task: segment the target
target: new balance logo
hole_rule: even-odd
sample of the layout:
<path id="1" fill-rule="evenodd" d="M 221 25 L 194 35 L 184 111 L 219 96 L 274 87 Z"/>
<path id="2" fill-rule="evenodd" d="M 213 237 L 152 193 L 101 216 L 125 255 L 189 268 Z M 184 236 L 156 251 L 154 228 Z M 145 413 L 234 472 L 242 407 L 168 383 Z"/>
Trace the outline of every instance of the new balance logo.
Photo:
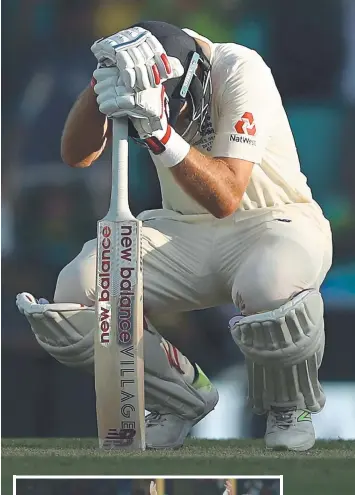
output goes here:
<path id="1" fill-rule="evenodd" d="M 255 136 L 256 132 L 256 126 L 254 122 L 254 118 L 252 113 L 248 112 L 245 112 L 241 118 L 235 125 L 235 129 L 238 134 L 247 134 L 251 136 Z"/>
<path id="2" fill-rule="evenodd" d="M 310 412 L 305 410 L 298 416 L 297 421 L 297 422 L 312 421 L 312 417 Z"/>
<path id="3" fill-rule="evenodd" d="M 131 428 L 123 429 L 118 430 L 114 428 L 110 428 L 102 446 L 106 449 L 113 449 L 122 447 L 126 447 L 132 444 L 137 430 Z"/>

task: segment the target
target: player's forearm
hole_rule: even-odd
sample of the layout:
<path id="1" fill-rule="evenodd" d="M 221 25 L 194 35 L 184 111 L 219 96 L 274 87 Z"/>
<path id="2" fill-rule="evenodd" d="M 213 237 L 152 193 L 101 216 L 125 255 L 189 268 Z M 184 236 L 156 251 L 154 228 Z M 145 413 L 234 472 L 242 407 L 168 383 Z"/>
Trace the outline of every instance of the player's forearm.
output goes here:
<path id="1" fill-rule="evenodd" d="M 175 179 L 185 191 L 217 218 L 222 218 L 228 216 L 234 212 L 238 207 L 244 191 L 244 185 L 239 183 L 235 170 L 231 169 L 223 158 L 213 158 L 205 155 L 192 147 L 183 161 L 170 169 Z"/>
<path id="2" fill-rule="evenodd" d="M 106 116 L 99 112 L 95 94 L 92 88 L 88 86 L 79 97 L 72 108 L 67 118 L 64 128 L 61 143 L 61 155 L 64 162 L 73 167 L 87 167 L 100 156 L 106 144 L 107 140 L 108 123 Z"/>

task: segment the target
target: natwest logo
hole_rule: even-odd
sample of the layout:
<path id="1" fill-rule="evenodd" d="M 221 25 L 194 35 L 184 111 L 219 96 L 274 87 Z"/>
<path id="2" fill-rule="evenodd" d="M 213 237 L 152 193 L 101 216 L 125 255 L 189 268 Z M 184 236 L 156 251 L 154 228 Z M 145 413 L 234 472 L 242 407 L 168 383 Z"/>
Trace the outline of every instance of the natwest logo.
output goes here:
<path id="1" fill-rule="evenodd" d="M 100 330 L 100 343 L 107 346 L 110 342 L 111 317 L 110 298 L 110 283 L 111 261 L 111 234 L 112 232 L 110 227 L 106 225 L 102 229 L 100 234 L 100 243 L 99 250 L 100 256 L 98 261 L 99 267 L 98 265 L 99 289 L 98 299 L 99 309 L 98 307 L 100 322 L 99 321 Z"/>
<path id="2" fill-rule="evenodd" d="M 248 112 L 245 112 L 241 118 L 235 125 L 235 129 L 238 134 L 247 134 L 251 136 L 255 136 L 256 132 L 256 126 L 254 122 L 254 118 L 252 113 Z"/>

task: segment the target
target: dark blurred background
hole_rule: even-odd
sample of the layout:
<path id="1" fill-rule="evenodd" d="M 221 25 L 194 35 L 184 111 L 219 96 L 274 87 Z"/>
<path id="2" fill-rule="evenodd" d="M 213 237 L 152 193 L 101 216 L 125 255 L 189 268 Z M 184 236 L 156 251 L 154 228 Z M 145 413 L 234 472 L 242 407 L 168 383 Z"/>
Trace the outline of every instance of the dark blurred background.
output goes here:
<path id="1" fill-rule="evenodd" d="M 107 210 L 107 192 L 110 185 L 110 157 L 108 152 L 89 170 L 73 170 L 60 162 L 60 137 L 65 119 L 76 97 L 88 83 L 96 64 L 90 50 L 93 41 L 143 19 L 161 19 L 196 30 L 216 42 L 236 42 L 258 50 L 271 68 L 282 95 L 294 134 L 304 172 L 308 177 L 316 199 L 331 222 L 334 236 L 334 265 L 322 288 L 326 310 L 327 346 L 321 377 L 329 397 L 327 408 L 317 419 L 318 436 L 355 438 L 355 276 L 355 0 L 349 0 L 207 0 L 2 0 L 2 111 L 2 304 L 2 428 L 3 436 L 96 436 L 93 382 L 91 377 L 59 365 L 39 348 L 25 319 L 16 312 L 15 295 L 25 290 L 51 300 L 58 273 L 79 251 L 85 241 L 95 236 L 96 222 Z M 235 312 L 231 306 L 172 317 L 154 323 L 191 359 L 197 361 L 219 386 L 221 394 L 220 406 L 195 431 L 196 435 L 218 438 L 262 435 L 263 419 L 254 418 L 244 409 L 245 379 L 241 355 L 232 342 L 227 329 L 228 318 Z M 146 151 L 130 144 L 130 197 L 133 213 L 160 206 L 160 194 L 154 168 Z M 343 421 L 333 423 L 340 409 Z"/>
<path id="2" fill-rule="evenodd" d="M 65 495 L 149 495 L 149 486 L 151 480 L 143 479 L 137 479 L 133 480 L 127 479 L 121 480 L 107 479 L 18 479 L 16 485 L 16 495 Z M 220 479 L 169 479 L 165 480 L 157 480 L 157 487 L 158 495 L 222 495 L 224 488 L 224 480 Z M 233 483 L 233 495 L 280 495 L 280 479 L 238 479 L 230 481 Z"/>

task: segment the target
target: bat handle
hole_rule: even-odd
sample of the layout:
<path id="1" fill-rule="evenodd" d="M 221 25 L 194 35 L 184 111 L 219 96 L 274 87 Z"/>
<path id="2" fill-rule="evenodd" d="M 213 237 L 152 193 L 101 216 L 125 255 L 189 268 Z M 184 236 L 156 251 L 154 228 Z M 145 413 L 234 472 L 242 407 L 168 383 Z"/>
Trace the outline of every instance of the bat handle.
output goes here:
<path id="1" fill-rule="evenodd" d="M 112 166 L 112 182 L 110 208 L 110 212 L 115 215 L 116 218 L 130 220 L 134 218 L 129 208 L 128 193 L 128 117 L 120 118 L 113 118 Z"/>

